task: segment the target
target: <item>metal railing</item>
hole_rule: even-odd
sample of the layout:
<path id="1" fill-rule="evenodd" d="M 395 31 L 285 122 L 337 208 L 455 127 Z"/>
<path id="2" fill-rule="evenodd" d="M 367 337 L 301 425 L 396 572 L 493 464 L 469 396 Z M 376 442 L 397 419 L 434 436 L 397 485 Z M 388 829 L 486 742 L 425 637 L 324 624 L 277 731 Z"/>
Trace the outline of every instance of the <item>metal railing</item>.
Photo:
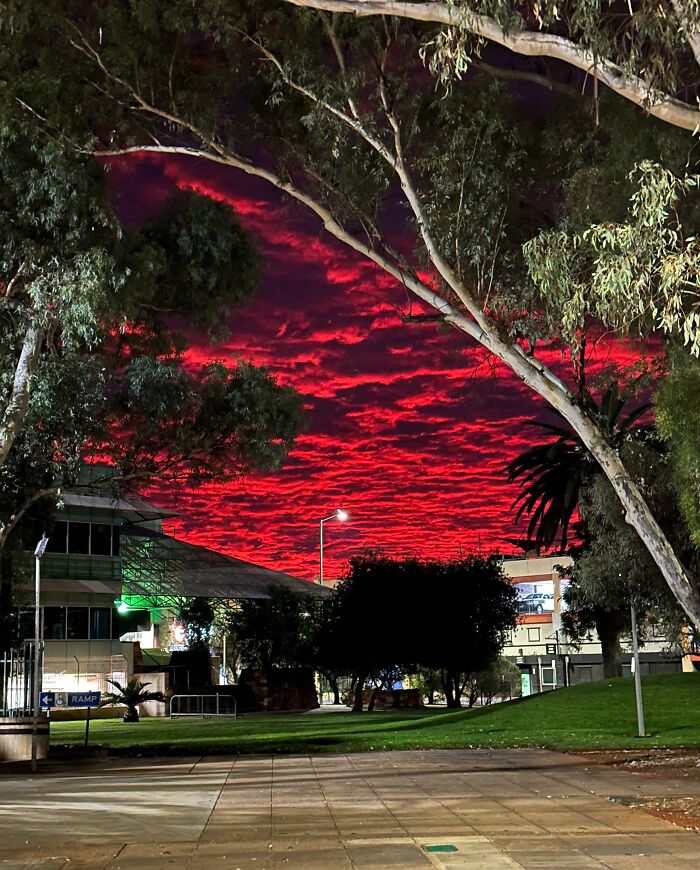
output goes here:
<path id="1" fill-rule="evenodd" d="M 7 716 L 30 716 L 32 711 L 33 677 L 34 645 L 27 643 L 21 647 L 3 652 L 0 661 L 1 676 L 0 691 L 0 715 Z"/>
<path id="2" fill-rule="evenodd" d="M 228 695 L 180 694 L 172 696 L 170 700 L 170 719 L 188 716 L 203 718 L 218 717 L 231 717 L 238 719 L 236 699 Z"/>

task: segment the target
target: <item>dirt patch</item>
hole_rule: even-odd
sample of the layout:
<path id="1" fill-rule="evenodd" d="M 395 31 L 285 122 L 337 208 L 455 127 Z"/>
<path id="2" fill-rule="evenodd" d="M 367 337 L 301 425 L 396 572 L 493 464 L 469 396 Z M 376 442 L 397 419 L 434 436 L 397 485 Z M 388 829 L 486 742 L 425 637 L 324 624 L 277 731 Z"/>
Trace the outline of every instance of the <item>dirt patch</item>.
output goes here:
<path id="1" fill-rule="evenodd" d="M 623 770 L 647 778 L 659 780 L 669 780 L 675 783 L 685 780 L 700 780 L 700 751 L 681 749 L 653 749 L 644 751 L 635 750 L 593 751 L 573 753 L 591 762 Z M 615 797 L 610 799 L 628 806 L 641 808 L 658 817 L 689 830 L 700 832 L 700 796 L 679 796 L 669 797 Z"/>
<path id="2" fill-rule="evenodd" d="M 700 750 L 674 749 L 651 749 L 642 751 L 636 750 L 617 750 L 583 751 L 573 753 L 594 763 L 601 764 L 658 779 L 700 779 Z"/>
<path id="3" fill-rule="evenodd" d="M 655 816 L 692 831 L 700 832 L 700 797 L 613 797 L 609 800 L 631 807 L 641 808 Z"/>

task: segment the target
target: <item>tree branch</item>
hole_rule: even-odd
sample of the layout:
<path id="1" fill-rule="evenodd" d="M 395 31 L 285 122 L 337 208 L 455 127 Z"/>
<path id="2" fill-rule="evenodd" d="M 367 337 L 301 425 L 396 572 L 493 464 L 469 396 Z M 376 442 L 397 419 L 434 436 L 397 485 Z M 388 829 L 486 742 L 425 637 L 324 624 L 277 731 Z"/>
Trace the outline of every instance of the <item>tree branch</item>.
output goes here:
<path id="1" fill-rule="evenodd" d="M 60 494 L 60 486 L 54 486 L 38 490 L 25 500 L 22 506 L 9 518 L 7 523 L 0 523 L 0 551 L 4 547 L 10 534 L 19 522 L 36 502 L 47 497 Z"/>
<path id="2" fill-rule="evenodd" d="M 353 14 L 359 16 L 387 15 L 463 29 L 523 56 L 536 57 L 548 57 L 562 61 L 591 75 L 624 98 L 643 108 L 651 115 L 674 126 L 695 132 L 700 126 L 700 110 L 669 95 L 658 97 L 654 88 L 641 77 L 625 74 L 619 66 L 610 60 L 596 58 L 593 53 L 580 47 L 569 39 L 548 33 L 527 31 L 506 33 L 494 19 L 440 2 L 408 3 L 397 0 L 282 0 L 288 4 L 323 11 Z M 698 36 L 694 33 L 688 40 L 694 52 Z"/>
<path id="3" fill-rule="evenodd" d="M 471 62 L 473 66 L 497 78 L 508 81 L 522 81 L 535 84 L 554 92 L 560 93 L 571 98 L 580 98 L 581 94 L 579 89 L 551 78 L 544 74 L 523 70 L 509 69 L 492 65 L 478 57 Z"/>

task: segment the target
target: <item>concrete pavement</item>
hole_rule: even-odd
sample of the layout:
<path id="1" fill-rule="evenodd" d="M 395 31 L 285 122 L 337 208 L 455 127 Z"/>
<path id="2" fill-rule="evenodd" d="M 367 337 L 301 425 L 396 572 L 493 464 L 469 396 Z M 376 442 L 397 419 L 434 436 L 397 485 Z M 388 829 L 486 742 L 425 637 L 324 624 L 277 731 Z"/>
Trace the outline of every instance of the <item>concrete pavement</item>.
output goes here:
<path id="1" fill-rule="evenodd" d="M 537 750 L 385 752 L 339 755 L 147 760 L 134 759 L 34 776 L 0 776 L 0 870 L 43 867 L 89 870 L 195 870 L 219 866 L 243 870 L 294 870 L 458 868 L 539 870 L 543 868 L 630 870 L 674 870 L 700 862 L 700 836 L 609 799 L 679 794 L 679 785 L 593 765 L 577 757 Z M 700 793 L 700 780 L 682 783 L 682 794 Z"/>

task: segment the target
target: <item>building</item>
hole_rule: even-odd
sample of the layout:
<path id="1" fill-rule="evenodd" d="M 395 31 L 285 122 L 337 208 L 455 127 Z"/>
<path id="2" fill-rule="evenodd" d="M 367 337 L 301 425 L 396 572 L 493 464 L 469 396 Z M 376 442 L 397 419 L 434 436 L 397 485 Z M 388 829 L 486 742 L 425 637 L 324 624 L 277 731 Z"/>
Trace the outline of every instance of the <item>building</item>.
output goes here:
<path id="1" fill-rule="evenodd" d="M 178 540 L 163 531 L 163 520 L 174 515 L 142 500 L 108 495 L 64 494 L 53 521 L 47 547 L 41 562 L 41 631 L 44 645 L 42 691 L 110 691 L 109 679 L 122 683 L 150 668 L 162 672 L 170 651 L 184 648 L 183 636 L 164 637 L 162 632 L 176 626 L 177 605 L 183 597 L 203 597 L 227 600 L 269 597 L 269 587 L 281 586 L 312 595 L 329 594 L 322 587 L 274 570 Z M 27 679 L 26 656 L 16 655 L 13 674 L 8 675 L 15 688 L 6 685 L 2 696 L 6 702 L 19 694 L 19 684 Z M 22 572 L 27 584 L 18 590 L 22 603 L 33 601 L 34 558 L 26 552 Z M 34 609 L 24 609 L 22 631 L 28 643 L 34 638 Z"/>
<path id="2" fill-rule="evenodd" d="M 604 675 L 600 643 L 594 632 L 578 647 L 571 644 L 562 625 L 561 615 L 566 606 L 562 596 L 568 582 L 558 569 L 567 567 L 573 561 L 567 556 L 556 556 L 521 558 L 504 558 L 502 566 L 505 573 L 517 587 L 519 611 L 516 628 L 512 631 L 503 651 L 504 656 L 517 664 L 521 671 L 524 694 L 554 689 L 563 686 L 602 679 Z M 670 641 L 661 635 L 652 633 L 645 640 L 640 652 L 640 670 L 642 674 L 669 673 L 692 668 L 692 664 L 675 652 L 669 651 Z M 631 673 L 631 643 L 623 640 L 623 675 Z"/>

